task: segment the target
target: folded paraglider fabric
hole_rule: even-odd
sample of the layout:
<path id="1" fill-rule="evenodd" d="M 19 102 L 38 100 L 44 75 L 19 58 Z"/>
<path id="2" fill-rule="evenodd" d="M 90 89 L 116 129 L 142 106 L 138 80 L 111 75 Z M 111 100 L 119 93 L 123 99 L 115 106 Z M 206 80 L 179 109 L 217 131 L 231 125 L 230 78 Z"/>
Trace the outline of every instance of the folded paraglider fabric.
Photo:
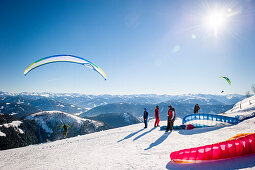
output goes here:
<path id="1" fill-rule="evenodd" d="M 170 155 L 170 158 L 173 162 L 178 163 L 197 163 L 205 161 L 217 160 L 222 159 L 231 158 L 245 155 L 255 153 L 255 133 L 251 133 L 253 134 L 247 134 L 239 135 L 239 137 L 233 138 L 233 139 L 218 143 L 188 149 L 184 149 L 179 151 L 172 152 Z"/>
<path id="2" fill-rule="evenodd" d="M 191 124 L 195 127 L 205 127 L 216 126 L 229 125 L 233 125 L 239 123 L 239 120 L 236 118 L 224 116 L 211 114 L 190 114 L 192 115 L 188 115 L 183 118 L 183 122 L 182 123 L 186 125 Z"/>

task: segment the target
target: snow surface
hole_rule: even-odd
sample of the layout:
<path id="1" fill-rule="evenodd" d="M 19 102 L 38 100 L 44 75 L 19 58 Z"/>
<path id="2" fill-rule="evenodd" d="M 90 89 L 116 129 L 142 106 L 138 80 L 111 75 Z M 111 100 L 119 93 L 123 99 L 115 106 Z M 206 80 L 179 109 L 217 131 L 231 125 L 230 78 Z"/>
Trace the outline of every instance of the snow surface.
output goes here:
<path id="1" fill-rule="evenodd" d="M 15 115 L 19 113 L 17 113 L 13 112 L 9 115 Z"/>
<path id="2" fill-rule="evenodd" d="M 241 101 L 235 104 L 233 108 L 228 111 L 224 114 L 221 115 L 224 115 L 234 117 L 238 115 L 249 115 L 255 112 L 255 95 L 253 96 L 252 96 Z"/>
<path id="3" fill-rule="evenodd" d="M 1 151 L 0 154 L 0 169 L 8 170 L 11 169 L 105 169 L 149 169 L 147 170 L 156 169 L 255 169 L 255 154 L 224 160 L 214 161 L 196 164 L 178 164 L 170 162 L 170 153 L 174 151 L 187 148 L 196 147 L 219 142 L 224 141 L 240 133 L 250 133 L 254 132 L 255 124 L 255 118 L 251 118 L 233 126 L 227 126 L 204 128 L 199 128 L 191 130 L 176 130 L 171 133 L 166 133 L 158 128 L 153 128 L 154 120 L 150 121 L 147 129 L 144 129 L 144 124 L 142 123 L 114 129 L 94 133 L 56 141 L 38 145 L 31 145 L 26 147 Z M 254 112 L 254 109 L 250 109 L 255 107 L 255 101 L 252 106 L 243 104 L 242 110 L 233 109 L 224 115 L 232 115 L 237 113 L 241 114 L 247 114 L 247 112 Z M 175 125 L 181 124 L 181 119 L 175 121 Z M 161 121 L 160 125 L 166 125 L 166 121 Z M 246 103 L 246 99 L 242 102 Z M 248 108 L 251 110 L 247 111 Z"/>
<path id="4" fill-rule="evenodd" d="M 1 131 L 0 129 L 0 136 L 6 137 L 6 134 L 2 132 Z"/>

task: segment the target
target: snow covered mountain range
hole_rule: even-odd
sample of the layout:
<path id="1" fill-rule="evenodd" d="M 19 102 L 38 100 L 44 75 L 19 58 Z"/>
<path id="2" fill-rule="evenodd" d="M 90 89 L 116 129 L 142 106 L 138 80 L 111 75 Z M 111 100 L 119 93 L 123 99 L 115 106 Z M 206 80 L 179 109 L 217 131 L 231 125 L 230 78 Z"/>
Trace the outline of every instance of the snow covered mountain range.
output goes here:
<path id="1" fill-rule="evenodd" d="M 19 118 L 23 118 L 28 115 L 34 113 L 41 111 L 56 110 L 66 112 L 73 114 L 80 113 L 81 113 L 88 110 L 68 103 L 63 103 L 53 99 L 54 98 L 45 97 L 44 95 L 40 96 L 32 95 L 27 95 L 11 94 L 5 95 L 7 94 L 3 94 L 1 95 L 0 96 L 0 112 L 14 115 Z"/>
<path id="2" fill-rule="evenodd" d="M 0 114 L 0 150 L 4 149 L 8 149 L 16 147 L 26 146 L 30 144 L 44 143 L 44 142 L 57 140 L 62 139 L 65 137 L 72 137 L 91 133 L 104 130 L 111 128 L 102 122 L 89 119 L 85 119 L 74 115 L 63 112 L 57 111 L 43 111 L 36 113 L 32 114 L 26 117 L 22 120 L 17 120 L 17 118 L 11 115 L 5 114 Z M 66 134 L 64 136 L 64 130 L 63 126 L 65 123 L 68 127 Z"/>
<path id="3" fill-rule="evenodd" d="M 4 114 L 0 113 L 0 150 L 26 146 L 29 145 L 34 144 L 38 144 L 39 142 L 38 130 L 39 131 L 37 124 L 33 121 L 29 120 L 25 120 L 21 121 L 17 119 L 17 118 L 13 116 L 8 114 Z"/>
<path id="4" fill-rule="evenodd" d="M 244 98 L 244 95 L 236 94 L 221 95 L 203 94 L 195 94 L 173 95 L 164 95 L 148 94 L 126 95 L 90 95 L 74 93 L 27 93 L 29 92 L 18 93 L 0 92 L 0 96 L 18 96 L 29 99 L 35 100 L 44 97 L 50 98 L 60 102 L 62 102 L 76 105 L 77 106 L 88 108 L 92 108 L 101 105 L 112 103 L 123 103 L 146 104 L 156 104 L 168 101 L 186 103 L 190 103 L 195 104 L 198 100 L 202 104 L 224 104 L 229 105 L 234 104 Z"/>
<path id="5" fill-rule="evenodd" d="M 170 153 L 177 150 L 211 144 L 224 141 L 239 133 L 254 133 L 255 125 L 255 118 L 251 118 L 240 122 L 238 125 L 205 128 L 199 128 L 191 130 L 175 130 L 171 133 L 166 133 L 158 128 L 153 127 L 154 120 L 150 121 L 147 130 L 142 123 L 113 129 L 75 137 L 56 141 L 38 145 L 33 145 L 21 148 L 1 151 L 0 158 L 0 165 L 1 169 L 20 169 L 24 168 L 29 169 L 255 169 L 255 154 L 229 159 L 225 159 L 217 161 L 210 161 L 202 163 L 188 164 L 179 164 L 170 162 Z M 255 112 L 255 96 L 245 99 L 238 103 L 223 115 L 228 116 L 244 116 L 249 115 Z M 181 119 L 177 119 L 175 125 L 181 124 Z M 159 125 L 166 125 L 166 121 L 161 121 Z"/>
<path id="6" fill-rule="evenodd" d="M 28 145 L 42 142 L 59 140 L 63 138 L 63 130 L 60 126 L 66 124 L 72 127 L 68 129 L 67 137 L 71 137 L 96 132 L 103 130 L 125 126 L 138 123 L 142 121 L 143 109 L 147 108 L 149 115 L 149 119 L 153 119 L 155 105 L 160 105 L 160 120 L 167 120 L 167 112 L 169 104 L 171 104 L 176 108 L 177 117 L 181 118 L 193 112 L 194 103 L 199 103 L 201 108 L 199 113 L 221 113 L 231 109 L 234 103 L 231 105 L 227 105 L 227 103 L 231 103 L 239 98 L 239 99 L 244 97 L 240 95 L 216 96 L 218 95 L 204 95 L 200 94 L 196 95 L 180 95 L 176 96 L 164 95 L 101 95 L 97 96 L 76 94 L 64 94 L 42 93 L 20 93 L 16 94 L 0 92 L 0 113 L 8 114 L 17 117 L 22 123 L 30 121 L 36 126 L 31 132 L 34 139 L 32 143 L 28 138 L 24 139 L 24 144 L 20 145 L 8 145 L 8 141 L 4 146 L 0 147 L 1 149 Z M 79 104 L 78 101 L 86 103 L 86 101 L 91 103 L 87 105 L 88 107 L 92 102 L 94 106 L 92 109 L 74 105 Z M 101 126 L 96 125 L 97 121 L 101 122 Z M 5 139 L 9 139 L 9 137 L 14 135 L 8 135 Z M 164 101 L 158 104 L 156 101 Z M 95 103 L 99 105 L 97 107 Z"/>
<path id="7" fill-rule="evenodd" d="M 41 112 L 35 113 L 26 117 L 25 119 L 30 120 L 35 120 L 36 123 L 43 129 L 45 133 L 44 134 L 40 134 L 40 138 L 43 142 L 47 140 L 53 140 L 63 139 L 63 129 L 61 126 L 65 124 L 71 127 L 68 130 L 67 137 L 74 137 L 74 136 L 87 134 L 102 130 L 109 129 L 108 128 L 104 126 L 104 123 L 88 119 L 81 118 L 77 116 L 69 114 L 64 112 L 56 111 L 45 111 Z"/>
<path id="8" fill-rule="evenodd" d="M 81 115 L 82 117 L 89 116 L 95 116 L 100 114 L 117 113 L 131 113 L 137 117 L 141 116 L 144 107 L 148 107 L 151 113 L 157 104 L 162 105 L 162 109 L 160 111 L 163 113 L 166 109 L 167 105 L 172 104 L 176 108 L 178 108 L 179 117 L 182 117 L 192 112 L 194 104 L 198 103 L 205 107 L 201 107 L 201 111 L 209 113 L 208 112 L 220 113 L 229 109 L 234 104 L 245 97 L 242 95 L 221 95 L 199 94 L 177 95 L 102 95 L 87 95 L 83 94 L 47 93 L 16 93 L 0 92 L 0 112 L 5 113 L 12 114 L 19 118 L 22 118 L 30 114 L 42 111 L 49 111 L 56 110 L 72 114 Z M 165 117 L 161 118 L 165 120 Z"/>
<path id="9" fill-rule="evenodd" d="M 125 126 L 135 124 L 142 122 L 130 113 L 109 113 L 107 114 L 101 114 L 96 116 L 86 117 L 90 119 L 99 121 L 104 122 L 105 125 L 108 125 L 109 128 L 116 128 Z"/>
<path id="10" fill-rule="evenodd" d="M 149 117 L 154 118 L 154 110 L 156 105 L 154 104 L 146 104 L 144 105 L 140 104 L 116 103 L 112 103 L 114 104 L 109 104 L 96 107 L 83 113 L 78 116 L 82 117 L 93 116 L 102 114 L 119 113 L 124 113 L 126 112 L 132 114 L 136 117 L 142 119 L 143 113 L 144 108 L 146 108 L 149 113 Z M 159 110 L 160 114 L 159 115 L 161 120 L 167 120 L 167 115 L 168 107 L 171 103 L 173 105 L 176 111 L 177 117 L 183 118 L 185 116 L 189 114 L 193 113 L 194 108 L 194 104 L 186 103 L 167 102 L 167 103 L 163 102 L 158 104 L 159 106 Z M 224 112 L 230 109 L 234 105 L 200 105 L 200 113 L 211 113 L 216 114 Z"/>
<path id="11" fill-rule="evenodd" d="M 63 112 L 59 111 L 42 111 L 30 115 L 19 121 L 16 117 L 8 114 L 0 114 L 0 150 L 7 149 L 24 146 L 31 144 L 43 143 L 49 141 L 53 141 L 62 139 L 96 132 L 113 128 L 125 126 L 133 124 L 140 123 L 141 122 L 132 115 L 127 113 L 121 114 L 104 114 L 97 116 L 88 118 L 81 118 L 77 116 Z M 65 135 L 63 126 L 65 123 L 68 127 Z"/>

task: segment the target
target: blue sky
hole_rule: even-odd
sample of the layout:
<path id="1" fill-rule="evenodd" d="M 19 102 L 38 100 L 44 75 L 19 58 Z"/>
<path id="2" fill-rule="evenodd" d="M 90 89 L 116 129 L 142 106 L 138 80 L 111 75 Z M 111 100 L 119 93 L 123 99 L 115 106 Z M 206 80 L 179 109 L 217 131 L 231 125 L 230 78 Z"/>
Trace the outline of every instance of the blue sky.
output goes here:
<path id="1" fill-rule="evenodd" d="M 34 0 L 28 1 L 0 0 L 0 71 L 1 75 L 0 86 L 0 91 L 19 92 L 58 92 L 96 94 L 171 94 L 201 93 L 220 94 L 222 89 L 226 93 L 239 93 L 243 94 L 249 90 L 252 84 L 255 84 L 255 50 L 254 46 L 255 38 L 255 1 L 250 0 L 230 1 L 211 1 L 187 0 L 170 1 L 162 0 L 154 1 L 146 0 L 142 1 L 132 0 L 125 1 L 73 0 L 56 1 L 52 0 Z M 30 72 L 27 76 L 23 75 L 24 70 L 32 63 L 40 58 L 58 54 L 68 54 L 82 57 L 95 63 L 104 70 L 108 78 L 105 82 L 96 72 L 76 64 L 64 63 L 56 63 L 43 66 Z M 205 19 L 209 11 L 216 8 L 227 11 L 230 16 L 224 22 L 224 27 L 218 30 L 217 35 L 209 28 L 205 27 Z M 218 78 L 221 76 L 228 76 L 232 82 L 231 87 L 223 80 Z"/>

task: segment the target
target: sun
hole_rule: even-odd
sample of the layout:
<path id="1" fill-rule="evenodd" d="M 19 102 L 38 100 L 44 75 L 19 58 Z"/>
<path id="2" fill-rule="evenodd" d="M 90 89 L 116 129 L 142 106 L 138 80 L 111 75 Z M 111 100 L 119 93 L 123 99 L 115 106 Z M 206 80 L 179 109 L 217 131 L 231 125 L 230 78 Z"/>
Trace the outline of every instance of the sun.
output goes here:
<path id="1" fill-rule="evenodd" d="M 216 37 L 218 36 L 219 32 L 225 29 L 227 21 L 227 13 L 223 10 L 217 9 L 213 9 L 215 10 L 212 10 L 206 15 L 204 19 L 205 23 L 205 25 L 209 31 L 211 31 L 214 35 Z"/>
<path id="2" fill-rule="evenodd" d="M 200 4 L 201 8 L 197 8 L 194 12 L 189 12 L 191 13 L 190 22 L 191 20 L 189 29 L 193 32 L 191 32 L 191 37 L 193 40 L 202 38 L 204 39 L 213 38 L 217 43 L 224 39 L 224 37 L 228 37 L 231 36 L 235 37 L 238 36 L 236 32 L 239 25 L 238 25 L 240 21 L 241 15 L 243 12 L 238 2 L 234 3 L 230 2 L 220 3 L 213 3 L 215 2 L 210 3 L 206 1 L 205 1 Z"/>

